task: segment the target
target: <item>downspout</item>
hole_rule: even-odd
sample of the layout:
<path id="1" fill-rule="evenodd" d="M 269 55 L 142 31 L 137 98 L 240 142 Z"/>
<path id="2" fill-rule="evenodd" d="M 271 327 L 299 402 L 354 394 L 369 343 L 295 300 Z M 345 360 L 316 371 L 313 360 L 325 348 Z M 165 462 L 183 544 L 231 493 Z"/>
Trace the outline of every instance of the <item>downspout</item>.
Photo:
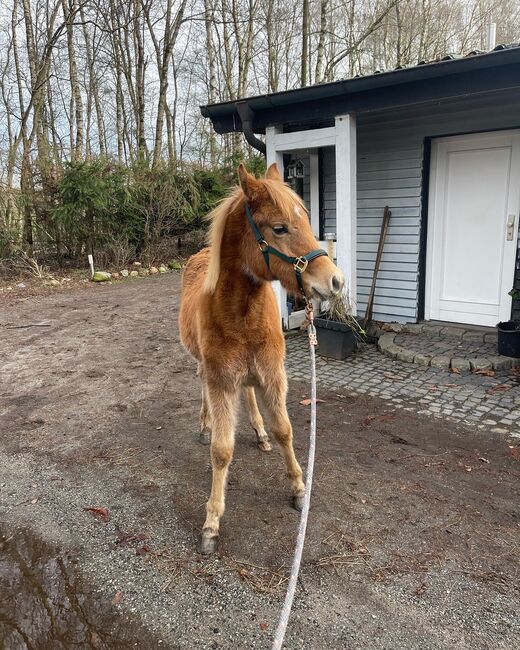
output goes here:
<path id="1" fill-rule="evenodd" d="M 255 149 L 266 156 L 266 144 L 254 135 L 253 128 L 254 113 L 246 101 L 241 101 L 236 104 L 237 111 L 242 123 L 242 131 L 247 142 Z"/>

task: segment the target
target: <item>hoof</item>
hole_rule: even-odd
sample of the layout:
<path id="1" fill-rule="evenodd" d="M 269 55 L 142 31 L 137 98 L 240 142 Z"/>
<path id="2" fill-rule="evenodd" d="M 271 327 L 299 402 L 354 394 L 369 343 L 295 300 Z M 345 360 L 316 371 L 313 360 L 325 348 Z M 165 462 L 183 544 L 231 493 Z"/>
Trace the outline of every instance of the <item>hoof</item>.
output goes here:
<path id="1" fill-rule="evenodd" d="M 203 530 L 202 532 L 199 549 L 200 553 L 204 555 L 209 555 L 213 553 L 217 550 L 218 544 L 218 535 L 213 534 L 213 531 L 209 530 Z"/>
<path id="2" fill-rule="evenodd" d="M 293 505 L 294 509 L 300 512 L 302 511 L 304 502 L 304 494 L 300 494 L 302 495 L 294 495 L 293 498 Z"/>
<path id="3" fill-rule="evenodd" d="M 264 452 L 269 452 L 272 450 L 272 446 L 268 438 L 265 439 L 259 440 L 258 439 L 257 444 L 259 449 Z"/>
<path id="4" fill-rule="evenodd" d="M 211 436 L 210 431 L 206 430 L 202 430 L 199 436 L 199 443 L 206 446 L 210 444 L 211 442 Z"/>

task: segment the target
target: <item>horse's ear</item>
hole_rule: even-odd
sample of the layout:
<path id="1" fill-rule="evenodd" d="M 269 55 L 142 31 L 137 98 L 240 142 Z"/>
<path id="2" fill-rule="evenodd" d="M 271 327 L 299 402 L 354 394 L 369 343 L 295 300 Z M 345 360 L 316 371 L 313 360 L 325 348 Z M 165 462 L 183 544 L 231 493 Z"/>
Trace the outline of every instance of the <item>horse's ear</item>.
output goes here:
<path id="1" fill-rule="evenodd" d="M 253 200 L 258 194 L 260 188 L 260 184 L 258 180 L 251 174 L 247 170 L 243 163 L 241 163 L 238 168 L 238 173 L 241 187 L 244 193 L 249 200 Z"/>
<path id="2" fill-rule="evenodd" d="M 272 163 L 268 168 L 265 175 L 265 178 L 273 180 L 280 181 L 282 180 L 279 169 L 278 168 L 277 163 Z"/>

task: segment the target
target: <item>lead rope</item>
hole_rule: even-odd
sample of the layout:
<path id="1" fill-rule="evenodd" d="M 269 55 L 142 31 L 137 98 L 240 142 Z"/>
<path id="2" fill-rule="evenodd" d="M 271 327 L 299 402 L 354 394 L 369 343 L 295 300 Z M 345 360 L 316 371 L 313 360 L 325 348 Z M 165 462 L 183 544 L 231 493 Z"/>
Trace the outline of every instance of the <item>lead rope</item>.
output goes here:
<path id="1" fill-rule="evenodd" d="M 306 307 L 306 316 L 308 323 L 308 333 L 311 368 L 311 411 L 310 438 L 304 500 L 300 520 L 289 581 L 285 598 L 272 646 L 272 650 L 281 650 L 286 632 L 297 584 L 303 550 L 310 504 L 314 465 L 316 441 L 316 381 L 315 348 L 317 344 L 316 331 L 313 320 L 313 304 L 309 302 Z"/>

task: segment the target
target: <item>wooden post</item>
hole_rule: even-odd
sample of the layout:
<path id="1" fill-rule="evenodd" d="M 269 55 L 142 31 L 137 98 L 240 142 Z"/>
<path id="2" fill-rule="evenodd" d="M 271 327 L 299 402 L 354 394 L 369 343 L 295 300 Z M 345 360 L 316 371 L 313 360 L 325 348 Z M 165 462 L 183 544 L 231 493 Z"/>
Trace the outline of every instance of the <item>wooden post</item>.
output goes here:
<path id="1" fill-rule="evenodd" d="M 356 123 L 355 116 L 351 114 L 337 116 L 335 120 L 336 138 L 335 154 L 336 164 L 336 218 L 337 264 L 346 276 L 349 297 L 353 306 L 353 316 L 357 313 L 356 301 L 357 295 L 357 276 L 356 272 L 357 256 L 357 243 L 356 234 L 357 230 L 356 187 L 357 180 L 356 165 Z"/>
<path id="2" fill-rule="evenodd" d="M 280 173 L 283 179 L 284 172 L 283 157 L 283 152 L 276 150 L 276 136 L 282 132 L 280 128 L 273 126 L 266 127 L 266 162 L 268 166 L 276 162 Z M 287 293 L 279 281 L 274 281 L 272 285 L 279 306 L 283 329 L 288 329 L 289 325 L 289 317 L 287 303 Z"/>

